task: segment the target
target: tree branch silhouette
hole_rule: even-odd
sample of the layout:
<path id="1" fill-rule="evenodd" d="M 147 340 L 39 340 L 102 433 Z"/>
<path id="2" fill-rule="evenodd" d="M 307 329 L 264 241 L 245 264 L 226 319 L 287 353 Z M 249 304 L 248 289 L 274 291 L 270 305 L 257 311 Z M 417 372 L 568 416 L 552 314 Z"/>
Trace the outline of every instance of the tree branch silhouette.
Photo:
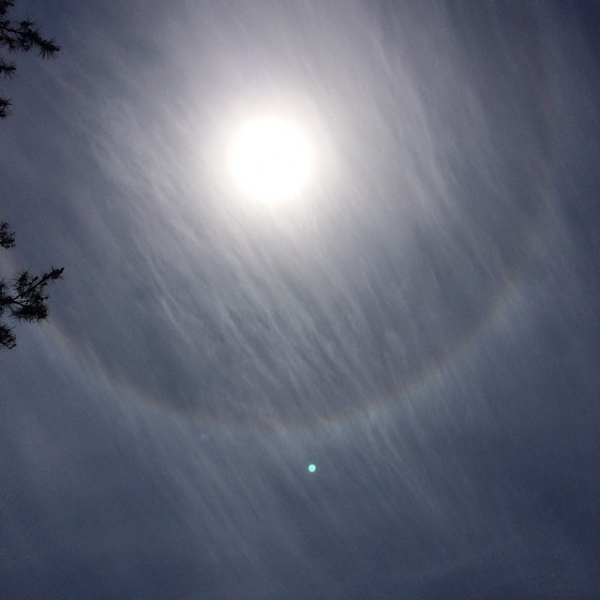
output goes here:
<path id="1" fill-rule="evenodd" d="M 48 312 L 46 286 L 62 277 L 64 268 L 53 268 L 40 276 L 34 275 L 28 270 L 22 271 L 10 281 L 0 278 L 0 347 L 11 349 L 16 346 L 16 337 L 11 326 L 4 319 L 9 318 L 16 321 L 35 322 L 46 319 Z M 29 19 L 15 21 L 8 17 L 9 10 L 14 7 L 14 0 L 0 0 L 0 49 L 13 53 L 36 50 L 42 59 L 54 56 L 60 49 L 54 40 L 43 37 L 39 28 Z M 15 246 L 15 235 L 6 222 L 0 222 L 0 247 L 7 250 Z M 6 79 L 12 77 L 16 71 L 16 65 L 0 53 L 0 77 Z M 0 119 L 4 119 L 8 113 L 12 101 L 0 91 Z"/>
<path id="2" fill-rule="evenodd" d="M 8 17 L 9 10 L 14 7 L 14 0 L 0 0 L 0 49 L 5 50 L 9 53 L 26 52 L 37 50 L 39 56 L 44 59 L 52 57 L 61 49 L 53 39 L 43 37 L 40 29 L 31 20 L 27 19 L 18 21 L 12 20 Z M 5 79 L 12 77 L 16 71 L 16 65 L 0 53 L 0 75 Z M 12 101 L 0 91 L 0 119 L 5 118 L 8 114 Z"/>

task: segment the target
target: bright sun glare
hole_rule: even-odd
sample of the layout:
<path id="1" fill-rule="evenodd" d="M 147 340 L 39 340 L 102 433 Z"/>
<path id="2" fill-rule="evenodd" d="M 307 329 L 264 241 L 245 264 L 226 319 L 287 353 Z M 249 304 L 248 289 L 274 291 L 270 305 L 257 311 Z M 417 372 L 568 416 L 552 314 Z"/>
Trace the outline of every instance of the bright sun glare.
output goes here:
<path id="1" fill-rule="evenodd" d="M 302 190 L 308 181 L 311 168 L 311 148 L 305 135 L 294 123 L 280 118 L 262 118 L 249 121 L 243 126 L 234 140 L 230 152 L 230 168 L 236 185 L 242 193 L 263 201 L 277 201 L 292 198 Z"/>

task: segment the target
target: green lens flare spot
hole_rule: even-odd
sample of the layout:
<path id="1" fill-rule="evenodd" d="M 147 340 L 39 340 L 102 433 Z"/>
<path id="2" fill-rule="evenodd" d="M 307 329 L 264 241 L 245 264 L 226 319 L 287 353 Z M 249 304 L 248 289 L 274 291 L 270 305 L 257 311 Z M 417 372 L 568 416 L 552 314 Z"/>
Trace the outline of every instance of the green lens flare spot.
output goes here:
<path id="1" fill-rule="evenodd" d="M 314 473 L 316 470 L 316 465 L 312 464 L 311 463 L 308 467 L 308 471 L 312 473 Z"/>

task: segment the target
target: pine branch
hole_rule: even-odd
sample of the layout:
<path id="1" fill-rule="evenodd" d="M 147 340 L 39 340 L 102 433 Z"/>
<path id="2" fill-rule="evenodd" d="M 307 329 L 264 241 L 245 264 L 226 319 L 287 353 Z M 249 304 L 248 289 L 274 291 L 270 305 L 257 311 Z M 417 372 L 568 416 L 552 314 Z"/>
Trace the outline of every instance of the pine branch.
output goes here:
<path id="1" fill-rule="evenodd" d="M 52 57 L 61 50 L 53 38 L 45 38 L 42 34 L 40 28 L 35 26 L 34 22 L 28 19 L 14 21 L 7 17 L 8 10 L 14 6 L 14 0 L 0 0 L 0 48 L 12 53 L 21 52 L 27 52 L 36 49 L 39 56 L 43 59 Z M 11 77 L 16 71 L 16 66 L 11 62 L 0 56 L 0 76 L 7 78 Z M 0 92 L 0 120 L 5 118 L 9 113 L 10 99 Z"/>
<path id="2" fill-rule="evenodd" d="M 15 236 L 14 232 L 10 231 L 8 223 L 2 222 L 0 225 L 0 247 L 7 248 L 12 248 L 15 244 Z"/>

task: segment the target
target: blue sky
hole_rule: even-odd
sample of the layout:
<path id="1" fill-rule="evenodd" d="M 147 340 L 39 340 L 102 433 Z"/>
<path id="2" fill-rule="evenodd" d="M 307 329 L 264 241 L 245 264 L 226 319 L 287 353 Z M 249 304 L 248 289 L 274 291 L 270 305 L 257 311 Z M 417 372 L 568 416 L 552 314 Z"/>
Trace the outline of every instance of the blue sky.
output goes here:
<path id="1" fill-rule="evenodd" d="M 23 265 L 39 271 L 64 265 L 64 279 L 51 289 L 49 320 L 39 326 L 19 326 L 17 348 L 0 356 L 1 585 L 7 598 L 339 599 L 592 598 L 600 586 L 598 425 L 599 353 L 598 308 L 598 46 L 593 33 L 599 12 L 588 2 L 210 2 L 17 2 L 15 17 L 27 13 L 62 45 L 56 61 L 18 55 L 18 76 L 2 85 L 15 107 L 2 125 L 0 215 L 17 233 L 17 247 L 0 255 L 3 274 Z M 311 181 L 288 201 L 266 206 L 232 183 L 226 152 L 245 121 L 266 116 L 285 119 L 300 126 L 314 151 Z"/>

